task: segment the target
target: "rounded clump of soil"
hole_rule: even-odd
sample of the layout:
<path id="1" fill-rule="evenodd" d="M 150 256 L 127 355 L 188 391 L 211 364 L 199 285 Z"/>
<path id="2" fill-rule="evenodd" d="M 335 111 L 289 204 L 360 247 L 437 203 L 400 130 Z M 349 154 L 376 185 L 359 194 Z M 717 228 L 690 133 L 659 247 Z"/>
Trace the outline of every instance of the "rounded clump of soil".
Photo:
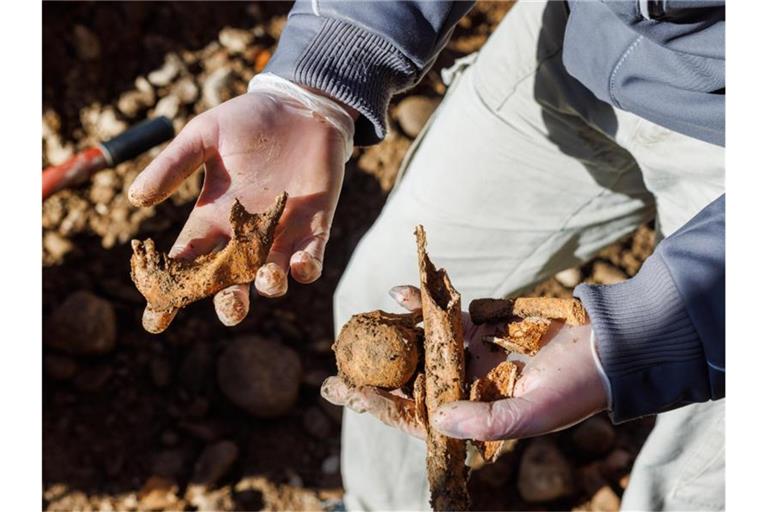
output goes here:
<path id="1" fill-rule="evenodd" d="M 402 387 L 412 378 L 419 362 L 419 349 L 420 341 L 423 337 L 423 331 L 415 326 L 414 316 L 394 314 L 376 311 L 354 315 L 343 327 L 333 347 L 335 353 L 339 376 L 347 383 L 353 386 L 374 386 L 386 389 L 394 389 Z"/>
<path id="2" fill-rule="evenodd" d="M 297 400 L 302 376 L 302 368 L 298 354 L 292 349 L 276 341 L 256 336 L 248 336 L 234 339 L 218 359 L 217 372 L 219 387 L 229 400 L 252 415 L 263 418 L 280 416 L 288 412 Z"/>
<path id="3" fill-rule="evenodd" d="M 80 290 L 69 295 L 66 299 L 53 313 L 45 339 L 45 343 L 51 347 L 75 355 L 99 355 L 108 353 L 113 350 L 116 344 L 116 316 L 112 303 L 86 290 Z"/>

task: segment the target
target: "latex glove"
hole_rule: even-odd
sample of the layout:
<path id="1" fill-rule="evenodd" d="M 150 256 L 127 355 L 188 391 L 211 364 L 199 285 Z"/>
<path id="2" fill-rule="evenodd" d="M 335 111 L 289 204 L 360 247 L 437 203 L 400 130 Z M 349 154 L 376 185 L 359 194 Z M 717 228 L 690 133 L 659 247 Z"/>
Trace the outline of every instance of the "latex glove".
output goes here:
<path id="1" fill-rule="evenodd" d="M 510 354 L 509 359 L 523 360 L 526 365 L 515 387 L 514 398 L 490 402 L 459 401 L 443 405 L 430 420 L 434 428 L 448 436 L 465 439 L 492 440 L 530 437 L 566 428 L 606 408 L 608 402 L 605 385 L 592 353 L 590 325 L 574 327 L 554 321 L 544 339 L 545 346 L 532 358 Z M 325 398 L 338 405 L 346 405 L 356 411 L 371 413 L 385 423 L 421 438 L 425 438 L 425 429 L 415 420 L 415 406 L 410 399 L 406 405 L 399 401 L 406 399 L 372 388 L 357 390 L 348 388 L 335 376 L 325 382 L 321 391 Z M 465 343 L 469 350 L 468 372 L 471 378 L 482 375 L 501 361 L 489 356 L 489 348 L 480 338 L 496 329 L 489 326 L 476 326 L 465 320 Z M 417 289 L 413 288 L 407 302 L 399 301 L 411 310 L 421 307 Z"/>
<path id="2" fill-rule="evenodd" d="M 256 291 L 267 298 L 285 295 L 288 287 L 288 272 L 298 283 L 310 283 L 318 279 L 321 273 L 325 246 L 327 242 L 342 183 L 344 165 L 352 151 L 353 120 L 349 113 L 333 101 L 272 75 L 262 73 L 252 80 L 248 93 L 228 101 L 194 118 L 136 179 L 129 190 L 129 198 L 136 206 L 149 206 L 164 200 L 201 165 L 205 165 L 205 178 L 202 190 L 190 215 L 169 253 L 170 257 L 190 259 L 223 247 L 232 234 L 229 222 L 229 211 L 236 198 L 251 212 L 262 211 L 272 204 L 278 194 L 287 190 L 289 198 L 266 263 L 258 271 L 255 281 Z M 217 315 L 226 326 L 236 325 L 245 317 L 249 308 L 248 284 L 238 284 L 218 292 L 213 299 Z M 169 325 L 176 312 L 160 313 L 146 307 L 143 320 L 145 328 L 152 332 L 161 332 Z"/>

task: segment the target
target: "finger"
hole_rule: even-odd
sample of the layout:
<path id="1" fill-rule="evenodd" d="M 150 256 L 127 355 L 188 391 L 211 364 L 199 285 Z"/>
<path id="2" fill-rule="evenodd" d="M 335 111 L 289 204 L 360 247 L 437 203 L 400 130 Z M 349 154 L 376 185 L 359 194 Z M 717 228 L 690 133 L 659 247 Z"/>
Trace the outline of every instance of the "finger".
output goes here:
<path id="1" fill-rule="evenodd" d="M 369 413 L 385 424 L 398 429 L 423 440 L 427 437 L 424 426 L 418 420 L 414 401 L 384 391 L 374 387 L 350 388 L 339 377 L 328 377 L 321 387 L 321 394 L 325 399 L 334 404 L 347 407 L 358 413 Z"/>
<path id="2" fill-rule="evenodd" d="M 308 284 L 317 280 L 320 276 L 322 272 L 322 259 L 315 256 L 309 251 L 305 250 L 301 250 L 294 253 L 290 259 L 290 271 L 293 278 L 298 282 L 304 284 Z"/>
<path id="3" fill-rule="evenodd" d="M 270 254 L 265 265 L 259 268 L 254 281 L 254 285 L 258 293 L 263 296 L 270 298 L 280 297 L 287 293 L 288 286 L 287 273 L 288 275 L 289 261 L 288 256 L 282 252 L 273 250 Z"/>
<path id="4" fill-rule="evenodd" d="M 193 210 L 169 252 L 169 257 L 192 260 L 199 255 L 208 253 L 225 245 L 226 234 L 217 229 L 200 214 L 200 210 Z M 147 305 L 143 314 L 142 323 L 147 332 L 158 333 L 165 331 L 177 314 L 178 310 L 174 308 L 159 312 Z M 246 306 L 244 315 L 248 311 Z"/>
<path id="5" fill-rule="evenodd" d="M 249 285 L 237 284 L 228 287 L 215 294 L 214 299 L 214 304 L 215 310 L 220 321 L 226 326 L 233 326 L 238 324 L 244 319 L 248 312 L 249 308 Z"/>
<path id="6" fill-rule="evenodd" d="M 457 401 L 440 407 L 432 419 L 432 423 L 435 428 L 446 435 L 462 439 L 493 440 L 532 437 L 567 428 L 600 410 L 590 404 L 586 407 L 577 399 L 565 398 L 554 389 L 542 387 L 527 392 L 522 396 L 491 402 Z"/>
<path id="7" fill-rule="evenodd" d="M 215 153 L 215 124 L 208 122 L 206 117 L 197 117 L 191 121 L 143 171 L 134 181 L 129 190 L 128 197 L 132 204 L 136 206 L 148 206 L 158 203 L 166 198 L 191 174 Z"/>
<path id="8" fill-rule="evenodd" d="M 400 286 L 395 286 L 389 290 L 389 295 L 402 307 L 411 312 L 416 312 L 422 310 L 420 289 L 411 285 L 402 285 Z"/>
<path id="9" fill-rule="evenodd" d="M 167 329 L 177 312 L 177 309 L 173 308 L 165 311 L 157 311 L 151 308 L 151 306 L 147 305 L 143 313 L 142 320 L 142 325 L 146 331 L 155 334 L 160 333 Z"/>

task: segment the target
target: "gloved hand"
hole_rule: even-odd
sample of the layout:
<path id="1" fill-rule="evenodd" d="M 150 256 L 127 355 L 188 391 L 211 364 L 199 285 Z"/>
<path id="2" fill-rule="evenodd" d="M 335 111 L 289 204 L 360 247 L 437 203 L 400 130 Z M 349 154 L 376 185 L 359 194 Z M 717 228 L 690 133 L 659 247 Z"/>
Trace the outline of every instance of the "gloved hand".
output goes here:
<path id="1" fill-rule="evenodd" d="M 554 320 L 544 339 L 544 345 L 534 357 L 512 354 L 508 358 L 526 362 L 525 368 L 515 386 L 514 397 L 489 403 L 481 402 L 459 401 L 443 405 L 431 419 L 432 427 L 446 435 L 461 439 L 492 440 L 529 437 L 563 429 L 605 409 L 608 403 L 606 387 L 591 351 L 591 325 L 571 326 Z M 368 412 L 387 424 L 422 439 L 426 437 L 426 432 L 416 419 L 415 403 L 398 391 L 390 393 L 376 388 L 351 389 L 337 377 L 331 377 L 322 385 L 321 392 L 324 398 L 337 405 L 344 405 L 358 412 Z M 501 351 L 492 352 L 481 338 L 495 330 L 491 325 L 475 326 L 464 313 L 465 344 L 469 352 L 467 371 L 471 380 L 482 375 L 506 358 Z M 421 308 L 419 290 L 414 287 L 395 287 L 391 293 L 400 304 L 412 311 Z"/>
<path id="2" fill-rule="evenodd" d="M 205 178 L 201 193 L 186 223 L 169 253 L 170 257 L 191 259 L 223 247 L 231 235 L 229 211 L 236 198 L 251 212 L 265 210 L 279 193 L 287 190 L 289 198 L 266 263 L 258 271 L 254 286 L 261 295 L 275 297 L 285 295 L 288 285 L 288 271 L 298 283 L 311 283 L 320 277 L 323 257 L 342 183 L 344 164 L 351 154 L 354 123 L 350 113 L 334 101 L 270 74 L 261 74 L 252 79 L 248 93 L 228 101 L 194 118 L 136 179 L 129 190 L 129 198 L 136 206 L 148 206 L 163 201 L 191 174 L 201 165 L 205 165 Z M 238 284 L 218 292 L 213 299 L 218 318 L 226 325 L 235 325 L 245 317 L 249 308 L 248 284 Z M 146 307 L 143 322 L 148 331 L 160 332 L 166 329 L 177 312 L 159 313 Z"/>

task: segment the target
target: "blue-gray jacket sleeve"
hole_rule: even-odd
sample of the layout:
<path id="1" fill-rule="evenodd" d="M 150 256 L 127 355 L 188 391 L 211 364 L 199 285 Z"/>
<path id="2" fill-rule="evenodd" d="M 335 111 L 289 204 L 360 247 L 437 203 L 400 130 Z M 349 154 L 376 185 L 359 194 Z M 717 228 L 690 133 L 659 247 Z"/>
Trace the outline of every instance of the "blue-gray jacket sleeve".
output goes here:
<path id="1" fill-rule="evenodd" d="M 649 4 L 646 0 L 632 1 L 569 1 L 570 12 L 563 49 L 563 61 L 567 71 L 602 100 L 672 130 L 714 144 L 725 145 L 725 7 L 723 1 L 713 0 L 685 1 L 681 0 L 653 2 L 664 6 L 665 11 L 659 19 L 646 19 L 641 6 Z"/>
<path id="2" fill-rule="evenodd" d="M 380 141 L 386 133 L 386 110 L 393 95 L 415 85 L 421 78 L 450 37 L 453 28 L 460 18 L 471 9 L 473 2 L 419 1 L 400 1 L 394 2 L 298 0 L 289 15 L 277 49 L 265 70 L 302 85 L 317 88 L 361 113 L 356 125 L 354 142 L 358 145 L 369 145 Z"/>
<path id="3" fill-rule="evenodd" d="M 579 285 L 573 294 L 581 299 L 590 316 L 595 334 L 597 353 L 608 378 L 612 395 L 611 413 L 613 421 L 618 422 L 679 407 L 690 403 L 722 398 L 725 394 L 725 195 L 722 195 L 671 236 L 663 240 L 635 277 L 623 283 L 607 286 Z"/>

